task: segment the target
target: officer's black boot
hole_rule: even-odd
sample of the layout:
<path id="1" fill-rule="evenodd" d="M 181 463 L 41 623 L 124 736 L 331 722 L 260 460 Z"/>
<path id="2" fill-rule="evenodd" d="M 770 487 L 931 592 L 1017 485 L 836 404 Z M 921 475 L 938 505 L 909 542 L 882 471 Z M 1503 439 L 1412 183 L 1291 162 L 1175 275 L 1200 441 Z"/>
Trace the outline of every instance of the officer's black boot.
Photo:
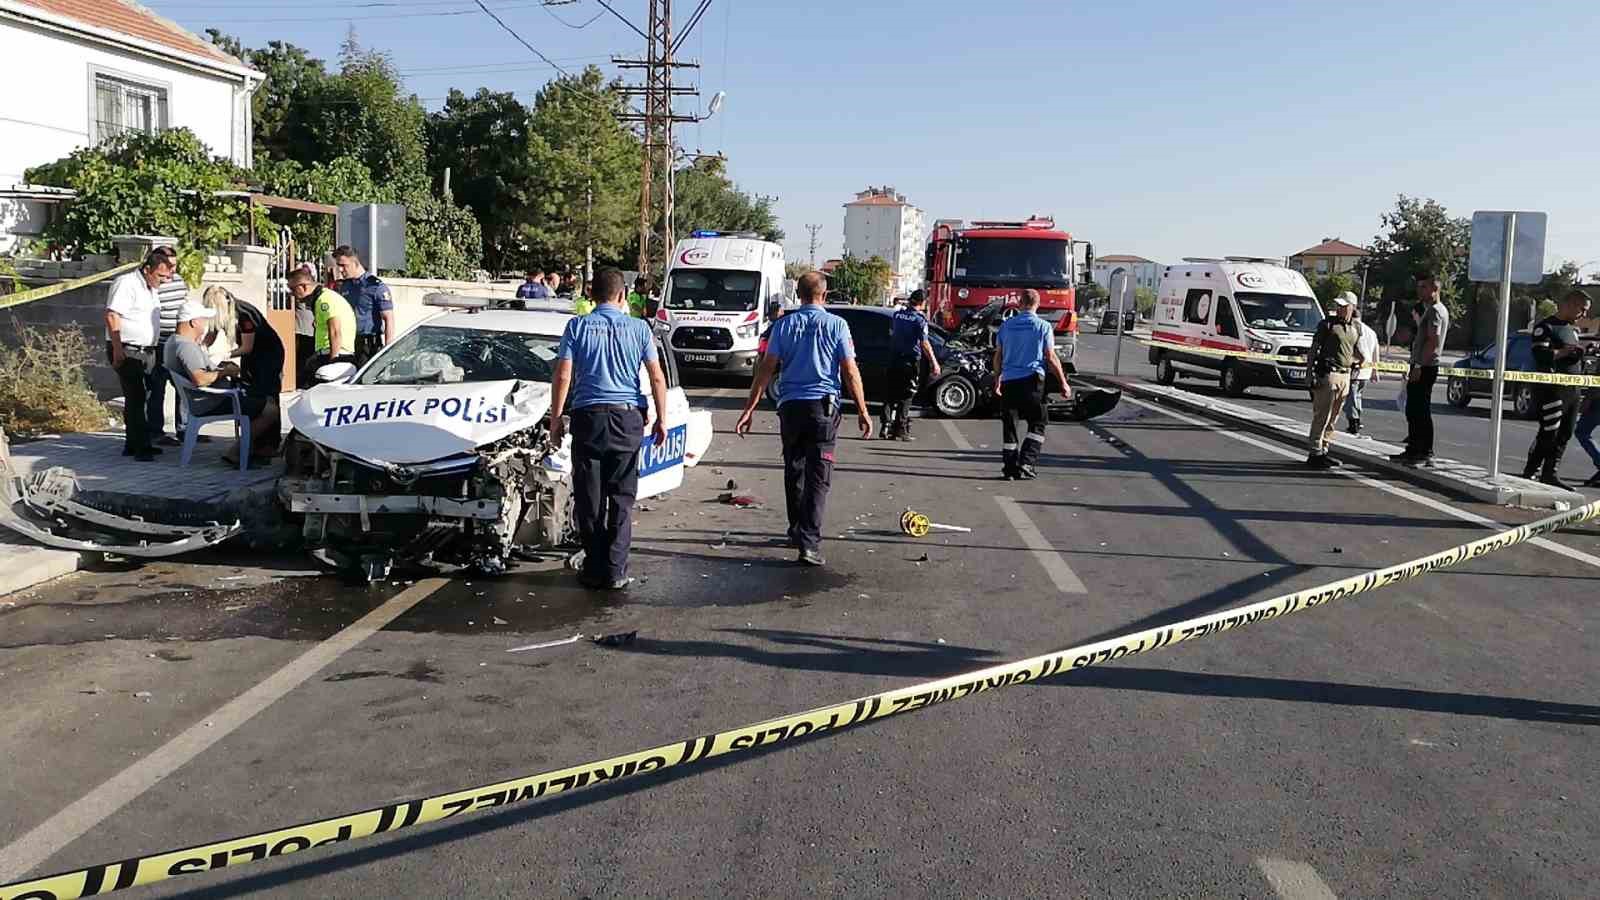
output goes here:
<path id="1" fill-rule="evenodd" d="M 1556 454 L 1549 458 L 1544 466 L 1539 479 L 1540 482 L 1564 490 L 1574 490 L 1571 486 L 1561 480 L 1558 474 L 1560 455 Z"/>

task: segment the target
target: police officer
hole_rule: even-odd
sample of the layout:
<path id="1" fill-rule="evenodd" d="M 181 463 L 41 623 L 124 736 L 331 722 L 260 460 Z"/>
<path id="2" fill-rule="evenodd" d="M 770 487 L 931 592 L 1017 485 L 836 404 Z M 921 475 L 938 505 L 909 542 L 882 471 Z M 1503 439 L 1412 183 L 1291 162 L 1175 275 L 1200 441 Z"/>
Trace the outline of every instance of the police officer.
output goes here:
<path id="1" fill-rule="evenodd" d="M 374 274 L 367 271 L 356 253 L 350 246 L 340 245 L 333 253 L 336 268 L 341 279 L 337 290 L 346 300 L 355 314 L 356 324 L 355 350 L 358 360 L 363 363 L 395 336 L 393 304 L 389 288 Z"/>
<path id="2" fill-rule="evenodd" d="M 1533 393 L 1540 418 L 1540 427 L 1529 453 L 1522 477 L 1533 478 L 1536 474 L 1543 483 L 1570 490 L 1557 474 L 1562 457 L 1573 432 L 1580 396 L 1577 386 L 1537 384 Z M 1587 314 L 1590 299 L 1582 290 L 1574 289 L 1567 293 L 1559 303 L 1555 314 L 1538 322 L 1532 330 L 1532 352 L 1540 372 L 1577 375 L 1582 371 L 1583 351 L 1574 322 Z"/>
<path id="3" fill-rule="evenodd" d="M 771 330 L 767 351 L 763 354 L 735 432 L 742 437 L 750 433 L 754 411 L 776 370 L 778 374 L 778 411 L 785 470 L 785 488 L 789 543 L 799 551 L 798 562 L 816 567 L 826 564 L 820 550 L 822 521 L 833 468 L 837 433 L 842 415 L 841 382 L 855 403 L 862 439 L 870 438 L 872 429 L 850 333 L 843 319 L 825 311 L 826 279 L 819 271 L 803 274 L 796 287 L 803 306 L 781 318 Z"/>
<path id="4" fill-rule="evenodd" d="M 667 389 L 649 325 L 627 315 L 622 272 L 608 267 L 597 275 L 600 302 L 593 313 L 569 320 L 558 348 L 558 361 L 553 381 L 548 434 L 558 447 L 564 433 L 562 412 L 571 389 L 571 426 L 575 517 L 585 554 L 578 581 L 590 589 L 620 590 L 628 586 L 627 567 L 631 538 L 631 515 L 638 485 L 638 454 L 642 444 L 647 410 L 640 383 L 641 366 L 648 372 L 655 413 L 652 437 L 658 447 L 667 439 L 665 420 Z"/>
<path id="5" fill-rule="evenodd" d="M 888 379 L 888 392 L 883 408 L 882 438 L 886 440 L 897 437 L 902 441 L 913 441 L 909 416 L 911 403 L 921 386 L 921 361 L 927 359 L 930 379 L 937 379 L 941 371 L 929 337 L 929 325 L 924 315 L 925 293 L 919 289 L 911 294 L 904 307 L 897 309 L 891 317 L 890 360 Z"/>
<path id="6" fill-rule="evenodd" d="M 1055 352 L 1051 324 L 1035 314 L 1041 300 L 1037 290 L 1025 289 L 1018 312 L 1002 324 L 995 334 L 995 389 L 1001 400 L 1003 455 L 1003 477 L 1007 480 L 1023 480 L 1036 478 L 1035 465 L 1042 447 L 1047 423 L 1047 413 L 1044 402 L 1046 368 L 1052 373 L 1062 386 L 1064 398 L 1071 399 L 1071 390 Z M 1019 445 L 1017 426 L 1019 417 L 1027 421 L 1028 432 Z"/>

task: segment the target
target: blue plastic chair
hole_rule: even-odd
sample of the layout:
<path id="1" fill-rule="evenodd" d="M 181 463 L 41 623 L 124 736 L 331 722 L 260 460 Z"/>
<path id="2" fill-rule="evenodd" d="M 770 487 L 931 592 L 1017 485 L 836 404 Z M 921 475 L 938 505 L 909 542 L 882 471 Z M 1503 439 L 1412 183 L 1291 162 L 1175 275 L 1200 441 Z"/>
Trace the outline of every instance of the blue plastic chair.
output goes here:
<path id="1" fill-rule="evenodd" d="M 239 446 L 239 468 L 241 472 L 247 471 L 249 463 L 251 428 L 249 417 L 243 413 L 241 401 L 243 390 L 239 388 L 214 388 L 197 386 L 177 372 L 169 371 L 186 418 L 186 424 L 180 456 L 180 466 L 188 466 L 202 426 L 207 423 L 219 421 L 233 421 Z M 190 392 L 199 395 L 224 396 L 231 400 L 232 412 L 202 417 L 196 416 L 190 405 Z"/>

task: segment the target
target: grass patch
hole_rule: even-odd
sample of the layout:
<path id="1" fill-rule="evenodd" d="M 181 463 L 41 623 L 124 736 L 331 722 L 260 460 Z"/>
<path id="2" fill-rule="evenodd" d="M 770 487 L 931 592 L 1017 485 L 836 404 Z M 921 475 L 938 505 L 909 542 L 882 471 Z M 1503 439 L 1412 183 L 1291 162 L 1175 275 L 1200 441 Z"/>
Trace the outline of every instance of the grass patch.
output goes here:
<path id="1" fill-rule="evenodd" d="M 74 327 L 34 328 L 12 319 L 11 341 L 0 346 L 0 424 L 10 436 L 31 437 L 51 433 L 99 431 L 107 429 L 109 412 L 90 387 L 86 374 L 93 361 L 91 347 L 80 329 Z"/>

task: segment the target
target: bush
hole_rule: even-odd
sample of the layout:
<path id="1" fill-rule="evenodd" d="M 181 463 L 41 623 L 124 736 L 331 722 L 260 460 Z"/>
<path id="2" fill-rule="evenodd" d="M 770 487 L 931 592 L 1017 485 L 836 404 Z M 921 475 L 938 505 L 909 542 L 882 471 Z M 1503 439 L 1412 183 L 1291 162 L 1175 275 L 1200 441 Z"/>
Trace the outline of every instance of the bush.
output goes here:
<path id="1" fill-rule="evenodd" d="M 28 327 L 13 318 L 14 344 L 0 346 L 0 423 L 8 434 L 26 437 L 49 433 L 76 432 L 102 430 L 107 426 L 108 412 L 95 395 L 84 374 L 93 361 L 92 350 L 82 331 L 75 327 L 44 329 Z"/>

